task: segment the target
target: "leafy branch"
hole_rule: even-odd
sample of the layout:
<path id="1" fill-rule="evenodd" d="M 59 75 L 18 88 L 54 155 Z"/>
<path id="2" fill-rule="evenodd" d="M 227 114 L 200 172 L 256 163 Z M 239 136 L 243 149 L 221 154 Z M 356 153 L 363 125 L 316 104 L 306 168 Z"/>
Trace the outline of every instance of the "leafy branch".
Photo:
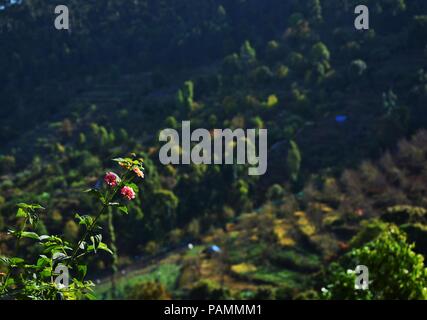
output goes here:
<path id="1" fill-rule="evenodd" d="M 94 196 L 102 205 L 98 213 L 94 216 L 76 214 L 79 224 L 85 227 L 85 231 L 79 241 L 73 246 L 60 237 L 49 235 L 40 235 L 31 231 L 26 231 L 28 226 L 34 229 L 39 219 L 39 212 L 45 208 L 37 204 L 18 204 L 16 218 L 22 221 L 19 230 L 10 230 L 9 234 L 16 238 L 16 242 L 13 257 L 0 257 L 0 265 L 6 266 L 7 271 L 4 275 L 0 273 L 0 299 L 76 299 L 83 298 L 92 299 L 96 298 L 91 294 L 92 281 L 84 281 L 87 271 L 87 265 L 79 261 L 85 256 L 92 253 L 96 254 L 99 249 L 113 254 L 106 244 L 102 242 L 102 235 L 94 231 L 98 228 L 99 218 L 106 214 L 110 208 L 116 208 L 124 214 L 128 214 L 127 203 L 136 197 L 139 188 L 132 182 L 136 178 L 144 178 L 143 160 L 132 154 L 132 158 L 122 158 L 114 159 L 124 172 L 121 176 L 113 172 L 107 172 L 103 178 L 103 183 L 99 183 L 87 192 Z M 20 245 L 23 238 L 35 240 L 43 247 L 43 254 L 39 256 L 35 264 L 26 263 L 24 259 L 19 257 Z M 69 270 L 74 270 L 74 276 L 66 279 L 65 284 L 57 281 L 61 275 L 56 273 L 57 266 L 63 266 Z"/>

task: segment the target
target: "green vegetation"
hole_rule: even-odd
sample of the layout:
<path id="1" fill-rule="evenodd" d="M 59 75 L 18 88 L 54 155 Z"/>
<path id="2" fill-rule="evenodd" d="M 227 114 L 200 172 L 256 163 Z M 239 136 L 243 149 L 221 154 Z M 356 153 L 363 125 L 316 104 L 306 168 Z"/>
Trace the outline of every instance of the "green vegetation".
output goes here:
<path id="1" fill-rule="evenodd" d="M 164 298 L 170 294 L 166 293 L 176 289 L 176 282 L 180 272 L 180 266 L 173 264 L 166 264 L 166 263 L 154 268 L 150 268 L 142 273 L 139 271 L 131 272 L 121 277 L 118 277 L 116 285 L 116 293 L 118 297 L 136 299 L 139 294 L 144 295 L 147 288 L 143 285 L 149 286 L 153 284 L 157 284 L 160 286 L 157 289 L 165 293 L 160 296 Z M 97 286 L 96 285 L 95 292 L 96 296 L 106 299 L 112 298 L 111 283 L 108 281 Z M 136 291 L 140 292 L 142 293 L 137 293 Z"/>
<path id="2" fill-rule="evenodd" d="M 0 10 L 0 255 L 0 296 L 5 299 L 55 298 L 204 299 L 425 299 L 425 258 L 427 254 L 427 33 L 427 2 L 423 0 L 374 1 L 298 0 L 216 0 L 66 1 L 73 16 L 70 32 L 54 30 L 52 16 L 54 5 L 41 0 L 25 0 Z M 268 168 L 265 176 L 249 176 L 244 165 L 162 165 L 158 159 L 160 131 L 167 128 L 179 129 L 184 120 L 190 120 L 192 128 L 268 129 Z M 133 151 L 144 159 L 144 171 L 131 171 L 142 164 L 135 157 L 118 159 L 125 172 L 120 181 L 135 192 L 106 188 L 102 178 L 108 171 L 110 184 L 115 182 L 108 160 Z M 51 277 L 58 261 L 58 253 L 65 254 L 64 261 L 77 260 L 70 263 L 72 288 L 61 296 Z M 371 269 L 372 287 L 367 291 L 351 291 L 354 274 L 349 274 L 361 261 Z M 352 21 L 355 5 L 367 4 L 371 12 L 370 30 L 356 31 Z M 89 235 L 94 237 L 92 249 L 107 249 L 113 252 L 89 252 Z M 140 187 L 126 179 L 145 176 L 146 180 Z M 387 269 L 376 266 L 384 259 L 390 259 Z M 214 244 L 220 248 L 219 254 L 208 251 Z M 116 194 L 121 202 L 105 201 Z M 91 216 L 101 232 L 88 222 Z M 397 275 L 393 284 L 383 280 Z M 122 206 L 123 196 L 132 199 Z M 81 193 L 91 185 L 91 192 Z M 33 270 L 38 278 L 31 280 Z M 104 184 L 103 192 L 95 191 Z"/>
<path id="3" fill-rule="evenodd" d="M 369 266 L 370 279 L 371 283 L 368 290 L 354 290 L 355 278 L 355 272 L 347 271 L 343 267 L 337 264 L 333 264 L 330 268 L 332 273 L 329 286 L 323 290 L 326 297 L 334 299 L 400 299 L 404 300 L 413 299 L 427 299 L 427 269 L 424 265 L 424 260 L 423 256 L 414 252 L 414 245 L 407 244 L 406 237 L 396 226 L 386 226 L 385 230 L 373 241 L 360 248 L 356 248 L 341 258 L 345 260 L 345 264 L 350 266 L 360 263 Z"/>
<path id="4" fill-rule="evenodd" d="M 104 179 L 108 187 L 104 191 L 100 187 L 88 190 L 100 203 L 100 212 L 93 216 L 75 214 L 76 218 L 85 228 L 79 241 L 72 245 L 59 237 L 44 234 L 40 235 L 32 231 L 27 231 L 27 227 L 31 227 L 35 231 L 40 217 L 39 211 L 44 209 L 41 205 L 20 203 L 16 215 L 19 222 L 19 228 L 15 230 L 10 230 L 9 234 L 16 239 L 13 257 L 0 257 L 0 262 L 6 271 L 0 284 L 0 296 L 7 299 L 25 299 L 42 300 L 65 299 L 70 300 L 86 298 L 91 299 L 96 298 L 91 292 L 92 282 L 84 280 L 87 272 L 87 263 L 81 262 L 87 256 L 102 250 L 114 254 L 102 240 L 102 234 L 98 233 L 97 221 L 113 207 L 127 214 L 128 210 L 125 203 L 120 200 L 120 194 L 124 199 L 131 200 L 135 197 L 135 190 L 139 189 L 131 182 L 135 177 L 135 172 L 139 176 L 142 171 L 142 160 L 133 160 L 129 158 L 124 159 L 120 158 L 114 160 L 127 170 L 121 177 L 113 173 L 107 173 Z M 31 264 L 24 259 L 17 256 L 20 252 L 22 242 L 29 239 L 35 240 L 39 254 L 35 264 Z M 69 271 L 73 271 L 72 276 Z"/>

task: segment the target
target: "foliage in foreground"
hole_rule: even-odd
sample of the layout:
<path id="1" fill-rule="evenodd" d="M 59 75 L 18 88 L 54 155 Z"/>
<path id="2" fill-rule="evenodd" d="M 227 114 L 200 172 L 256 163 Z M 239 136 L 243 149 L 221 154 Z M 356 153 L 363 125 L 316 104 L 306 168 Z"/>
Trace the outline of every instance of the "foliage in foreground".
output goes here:
<path id="1" fill-rule="evenodd" d="M 76 214 L 75 217 L 85 230 L 79 241 L 74 244 L 69 243 L 58 236 L 50 235 L 39 235 L 35 232 L 40 212 L 45 208 L 36 204 L 19 204 L 16 216 L 19 222 L 18 229 L 8 231 L 16 240 L 14 257 L 0 257 L 0 266 L 5 267 L 7 272 L 0 274 L 0 299 L 31 299 L 38 300 L 69 299 L 94 299 L 91 288 L 94 283 L 85 280 L 87 268 L 84 258 L 101 250 L 114 254 L 102 240 L 101 228 L 97 224 L 100 217 L 108 213 L 111 208 L 116 208 L 123 213 L 128 214 L 126 202 L 134 199 L 138 190 L 137 185 L 132 182 L 135 178 L 144 178 L 143 160 L 132 158 L 124 158 L 114 159 L 124 170 L 121 176 L 111 172 L 106 173 L 104 180 L 106 187 L 102 187 L 100 180 L 93 189 L 88 190 L 100 203 L 100 209 L 96 215 L 82 215 Z M 25 239 L 34 240 L 41 252 L 35 262 L 26 261 L 19 256 L 21 245 Z"/>
<path id="2" fill-rule="evenodd" d="M 402 300 L 414 299 L 418 300 L 423 299 L 427 299 L 427 268 L 424 267 L 424 259 L 422 255 L 418 254 L 413 251 L 415 244 L 408 244 L 406 235 L 396 225 L 386 225 L 383 230 L 376 239 L 359 248 L 354 249 L 341 258 L 341 263 L 332 263 L 329 268 L 328 283 L 327 287 L 322 289 L 323 297 L 329 299 L 352 299 L 375 300 L 401 299 Z M 369 271 L 369 288 L 366 290 L 355 290 L 355 281 L 356 275 L 354 270 L 357 265 L 364 265 L 368 267 Z"/>

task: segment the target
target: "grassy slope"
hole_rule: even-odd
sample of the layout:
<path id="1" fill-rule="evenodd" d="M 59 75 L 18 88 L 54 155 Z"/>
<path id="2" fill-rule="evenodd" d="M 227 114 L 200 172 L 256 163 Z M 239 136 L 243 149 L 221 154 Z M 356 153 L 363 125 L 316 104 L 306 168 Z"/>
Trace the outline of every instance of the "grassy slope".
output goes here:
<path id="1" fill-rule="evenodd" d="M 269 202 L 254 212 L 242 215 L 222 228 L 213 230 L 202 238 L 202 242 L 191 250 L 184 247 L 162 254 L 160 258 L 144 263 L 136 270 L 127 270 L 125 274 L 119 278 L 119 287 L 123 298 L 126 294 L 124 288 L 136 283 L 156 279 L 163 283 L 172 295 L 179 298 L 201 280 L 208 280 L 230 290 L 231 296 L 235 298 L 252 297 L 260 288 L 281 289 L 288 293 L 288 297 L 294 297 L 314 286 L 313 277 L 322 267 L 338 257 L 353 245 L 360 244 L 360 235 L 355 242 L 351 240 L 368 220 L 379 219 L 399 225 L 408 235 L 410 241 L 416 244 L 415 250 L 425 255 L 427 251 L 425 239 L 427 235 L 426 183 L 427 179 L 427 132 L 421 131 L 409 141 L 402 140 L 397 151 L 392 154 L 386 154 L 373 164 L 363 163 L 357 171 L 346 171 L 340 183 L 333 178 L 326 178 L 322 187 L 316 190 L 309 186 L 305 190 L 306 195 L 295 203 L 292 195 L 288 195 L 279 201 Z M 218 244 L 222 250 L 221 254 L 209 256 L 201 252 L 211 244 Z M 99 297 L 108 290 L 109 286 L 107 279 L 96 289 Z"/>

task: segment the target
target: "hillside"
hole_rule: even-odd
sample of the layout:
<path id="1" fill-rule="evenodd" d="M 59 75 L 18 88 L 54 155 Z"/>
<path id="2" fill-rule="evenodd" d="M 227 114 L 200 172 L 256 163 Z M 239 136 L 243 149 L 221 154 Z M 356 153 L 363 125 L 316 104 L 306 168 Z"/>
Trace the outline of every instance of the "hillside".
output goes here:
<path id="1" fill-rule="evenodd" d="M 139 261 L 127 268 L 123 267 L 117 279 L 119 296 L 124 299 L 131 285 L 143 281 L 157 281 L 163 284 L 174 298 L 193 297 L 203 287 L 206 295 L 215 294 L 216 290 L 221 289 L 222 298 L 241 298 L 283 299 L 302 298 L 312 288 L 318 290 L 326 284 L 317 279 L 320 270 L 349 250 L 372 237 L 372 231 L 382 226 L 379 221 L 396 223 L 408 234 L 410 241 L 415 243 L 415 251 L 425 255 L 427 251 L 426 240 L 427 224 L 425 204 L 426 180 L 425 162 L 427 155 L 427 133 L 422 130 L 409 141 L 402 140 L 397 151 L 392 154 L 388 153 L 373 163 L 364 163 L 356 170 L 345 171 L 339 179 L 327 178 L 324 184 L 317 188 L 312 183 L 306 187 L 303 195 L 299 198 L 289 195 L 277 196 L 256 211 L 242 215 L 234 222 L 227 223 L 224 228 L 215 229 L 202 238 L 199 244 L 194 247 L 181 246 Z M 110 278 L 103 279 L 97 290 L 100 296 L 108 294 Z M 213 244 L 221 248 L 221 253 L 211 255 L 203 252 Z"/>
<path id="2" fill-rule="evenodd" d="M 366 229 L 385 230 L 385 223 L 397 224 L 415 246 L 415 251 L 426 257 L 427 163 L 427 3 L 421 0 L 333 1 L 234 0 L 178 1 L 171 0 L 64 2 L 72 13 L 70 31 L 55 31 L 52 26 L 53 5 L 40 0 L 26 0 L 0 9 L 0 50 L 4 53 L 0 66 L 0 256 L 11 256 L 15 250 L 8 229 L 18 220 L 15 216 L 17 203 L 39 203 L 46 209 L 37 228 L 37 233 L 61 235 L 71 243 L 83 235 L 74 214 L 91 214 L 95 207 L 91 196 L 80 192 L 97 184 L 106 171 L 113 170 L 111 159 L 134 152 L 144 158 L 145 178 L 135 199 L 129 203 L 129 215 L 113 214 L 99 218 L 105 242 L 117 249 L 118 256 L 105 254 L 88 257 L 88 278 L 102 280 L 97 290 L 98 298 L 125 297 L 132 286 L 150 283 L 141 291 L 160 290 L 163 298 L 262 298 L 293 299 L 314 298 L 327 283 L 325 275 L 334 261 L 340 263 L 347 252 L 376 238 L 363 235 Z M 162 165 L 159 160 L 159 132 L 166 128 L 180 129 L 183 120 L 190 120 L 192 128 L 268 129 L 268 172 L 260 177 L 248 176 L 245 165 Z M 353 9 L 361 1 L 370 8 L 370 30 L 355 31 Z M 19 248 L 25 258 L 39 252 L 37 248 Z M 220 254 L 201 253 L 212 244 L 222 249 Z M 117 288 L 110 289 L 110 275 L 115 274 Z"/>

